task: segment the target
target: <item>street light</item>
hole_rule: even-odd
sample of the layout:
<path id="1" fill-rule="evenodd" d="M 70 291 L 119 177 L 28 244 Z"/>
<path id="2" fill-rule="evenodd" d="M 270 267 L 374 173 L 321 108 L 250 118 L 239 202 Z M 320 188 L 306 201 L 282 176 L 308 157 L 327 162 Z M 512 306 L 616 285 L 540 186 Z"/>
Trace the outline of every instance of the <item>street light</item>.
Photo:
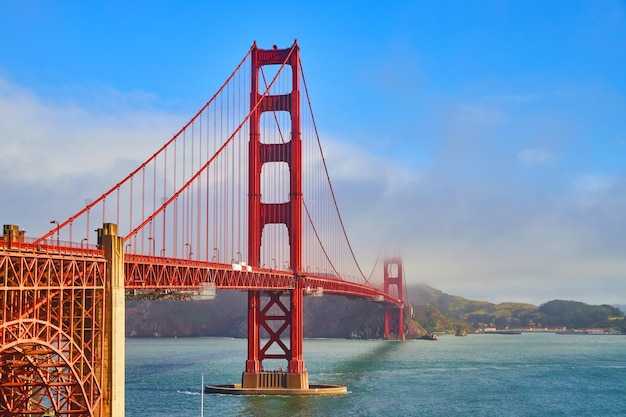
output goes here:
<path id="1" fill-rule="evenodd" d="M 185 243 L 185 246 L 188 246 L 189 248 L 188 258 L 191 259 L 192 254 L 193 256 L 192 248 L 191 244 L 187 243 Z"/>
<path id="2" fill-rule="evenodd" d="M 83 242 L 89 241 L 88 240 L 88 238 L 83 238 L 81 241 L 81 248 L 83 248 Z"/>
<path id="3" fill-rule="evenodd" d="M 56 220 L 51 220 L 50 223 L 52 224 L 56 224 L 56 232 L 57 236 L 56 241 L 56 245 L 59 246 L 59 242 L 60 226 L 59 222 Z"/>
<path id="4" fill-rule="evenodd" d="M 237 252 L 236 253 L 236 254 L 238 258 L 238 262 L 241 263 L 241 257 L 242 255 L 240 251 L 239 251 Z"/>
<path id="5" fill-rule="evenodd" d="M 219 264 L 220 260 L 220 253 L 218 248 L 216 247 L 214 247 L 213 250 L 217 253 L 216 258 L 216 259 Z"/>
<path id="6" fill-rule="evenodd" d="M 130 251 L 130 247 L 131 249 L 132 243 L 131 245 L 130 243 L 126 245 L 125 249 L 125 253 L 129 253 Z"/>

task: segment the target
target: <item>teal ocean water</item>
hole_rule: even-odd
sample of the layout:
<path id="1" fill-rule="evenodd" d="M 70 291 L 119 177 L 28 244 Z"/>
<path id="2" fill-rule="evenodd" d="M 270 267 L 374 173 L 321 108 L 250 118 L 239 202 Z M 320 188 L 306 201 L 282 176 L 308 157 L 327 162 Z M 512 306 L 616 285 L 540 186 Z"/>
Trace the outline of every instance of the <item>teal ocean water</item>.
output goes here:
<path id="1" fill-rule="evenodd" d="M 407 341 L 403 342 L 350 340 L 304 340 L 305 359 L 311 382 L 348 385 L 349 395 L 332 397 L 276 397 L 204 395 L 204 416 L 207 416 L 436 416 L 626 416 L 626 336 L 597 336 L 542 334 L 517 335 L 470 335 L 466 337 L 443 336 L 437 341 Z M 126 339 L 126 417 L 163 416 L 200 416 L 202 373 L 206 383 L 223 384 L 239 382 L 246 357 L 246 341 L 238 339 L 206 338 L 179 338 L 175 339 Z"/>

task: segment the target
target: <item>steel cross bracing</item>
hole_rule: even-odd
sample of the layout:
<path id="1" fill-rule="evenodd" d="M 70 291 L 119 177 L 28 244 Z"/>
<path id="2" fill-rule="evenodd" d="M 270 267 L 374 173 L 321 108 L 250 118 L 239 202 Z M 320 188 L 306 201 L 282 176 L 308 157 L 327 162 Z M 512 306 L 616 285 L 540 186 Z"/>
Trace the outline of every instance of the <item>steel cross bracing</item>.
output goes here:
<path id="1" fill-rule="evenodd" d="M 204 284 L 213 284 L 217 290 L 287 290 L 296 288 L 296 284 L 299 279 L 304 289 L 311 291 L 317 290 L 325 294 L 335 294 L 367 298 L 387 304 L 397 306 L 405 304 L 394 294 L 386 293 L 380 289 L 369 285 L 330 277 L 305 274 L 295 274 L 291 271 L 252 268 L 248 271 L 226 264 L 205 263 L 197 261 L 152 258 L 143 256 L 127 255 L 125 261 L 126 280 L 125 288 L 129 290 L 140 291 L 148 293 L 153 290 L 169 290 L 183 292 L 198 293 L 204 288 Z"/>
<path id="2" fill-rule="evenodd" d="M 85 207 L 64 221 L 51 220 L 55 227 L 37 239 L 29 239 L 15 226 L 6 226 L 0 241 L 0 414 L 40 413 L 53 410 L 56 415 L 105 415 L 108 406 L 102 398 L 110 398 L 110 363 L 102 358 L 112 350 L 103 336 L 111 313 L 102 278 L 115 267 L 102 249 L 101 235 L 93 236 L 93 229 L 113 226 L 123 241 L 111 250 L 123 259 L 123 286 L 128 293 L 170 292 L 199 294 L 206 290 L 248 290 L 249 345 L 243 378 L 244 385 L 263 387 L 268 362 L 277 360 L 286 361 L 286 374 L 281 383 L 294 388 L 307 388 L 308 378 L 303 358 L 302 295 L 337 294 L 374 300 L 386 306 L 386 322 L 390 333 L 402 334 L 402 313 L 405 303 L 401 280 L 385 271 L 383 283 L 374 286 L 358 265 L 339 212 L 319 138 L 296 43 L 288 49 L 259 49 L 255 44 L 220 89 L 189 122 L 145 162 L 100 197 L 86 202 Z"/>
<path id="3" fill-rule="evenodd" d="M 9 247 L 0 239 L 0 350 L 0 415 L 40 415 L 47 410 L 56 410 L 57 415 L 79 415 L 84 416 L 99 415 L 102 403 L 102 360 L 104 320 L 104 270 L 106 265 L 101 253 L 68 253 L 62 250 L 54 251 L 33 250 L 31 246 L 14 243 Z"/>

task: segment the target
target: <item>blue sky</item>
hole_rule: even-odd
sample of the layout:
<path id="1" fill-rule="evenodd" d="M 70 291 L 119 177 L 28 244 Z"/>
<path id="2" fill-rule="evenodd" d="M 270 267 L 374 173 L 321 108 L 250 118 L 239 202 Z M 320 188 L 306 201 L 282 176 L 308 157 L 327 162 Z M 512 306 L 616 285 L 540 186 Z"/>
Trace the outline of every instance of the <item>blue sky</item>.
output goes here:
<path id="1" fill-rule="evenodd" d="M 50 212 L 74 212 L 86 197 L 76 189 L 103 190 L 177 131 L 213 94 L 256 40 L 260 48 L 287 47 L 297 38 L 316 117 L 350 233 L 367 264 L 382 248 L 397 247 L 405 258 L 409 282 L 423 282 L 453 294 L 492 301 L 525 301 L 537 304 L 556 298 L 575 299 L 592 303 L 626 303 L 626 46 L 626 4 L 622 1 L 403 1 L 369 4 L 362 2 L 98 2 L 0 1 L 0 193 L 17 197 L 0 208 L 0 222 L 17 224 L 36 234 L 46 228 Z"/>

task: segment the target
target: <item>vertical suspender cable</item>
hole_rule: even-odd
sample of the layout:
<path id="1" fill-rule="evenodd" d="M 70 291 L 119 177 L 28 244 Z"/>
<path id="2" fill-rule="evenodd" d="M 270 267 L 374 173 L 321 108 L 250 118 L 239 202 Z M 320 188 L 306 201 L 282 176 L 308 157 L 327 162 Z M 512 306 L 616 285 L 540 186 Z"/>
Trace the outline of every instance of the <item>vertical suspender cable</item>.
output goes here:
<path id="1" fill-rule="evenodd" d="M 202 176 L 197 181 L 197 187 L 196 220 L 196 251 L 198 255 L 198 259 L 203 259 L 201 255 L 201 243 L 202 213 Z M 202 137 L 203 130 L 202 129 L 202 118 L 199 118 L 199 125 L 198 132 L 199 130 L 198 161 L 199 168 L 202 164 L 201 160 L 202 154 L 202 146 L 203 142 Z M 208 260 L 205 255 L 204 260 Z"/>

